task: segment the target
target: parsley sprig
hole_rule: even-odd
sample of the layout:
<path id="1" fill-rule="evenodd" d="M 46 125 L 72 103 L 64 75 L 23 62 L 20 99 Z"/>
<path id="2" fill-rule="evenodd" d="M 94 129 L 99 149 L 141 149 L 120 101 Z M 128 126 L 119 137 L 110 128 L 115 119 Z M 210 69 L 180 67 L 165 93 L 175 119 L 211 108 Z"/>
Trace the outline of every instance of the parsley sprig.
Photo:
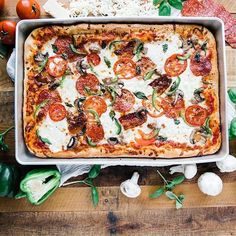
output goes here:
<path id="1" fill-rule="evenodd" d="M 177 209 L 179 209 L 183 207 L 183 201 L 185 197 L 182 193 L 178 196 L 172 191 L 175 187 L 177 185 L 181 184 L 184 180 L 185 179 L 184 175 L 181 175 L 176 177 L 171 181 L 167 180 L 157 169 L 157 173 L 159 174 L 162 179 L 164 183 L 164 185 L 156 190 L 155 192 L 149 195 L 149 198 L 153 199 L 159 197 L 165 193 L 166 196 L 171 200 L 175 200 L 176 208 Z"/>

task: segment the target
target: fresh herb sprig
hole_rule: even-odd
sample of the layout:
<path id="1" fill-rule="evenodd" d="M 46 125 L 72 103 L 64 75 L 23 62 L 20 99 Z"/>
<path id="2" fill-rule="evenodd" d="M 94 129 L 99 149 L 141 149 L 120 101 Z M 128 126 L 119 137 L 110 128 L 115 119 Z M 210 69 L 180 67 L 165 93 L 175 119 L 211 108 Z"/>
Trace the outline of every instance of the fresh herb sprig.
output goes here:
<path id="1" fill-rule="evenodd" d="M 154 5 L 159 7 L 159 16 L 170 16 L 171 14 L 171 7 L 175 8 L 179 10 L 182 10 L 183 6 L 183 3 L 181 3 L 185 0 L 153 0 L 153 5 Z"/>
<path id="2" fill-rule="evenodd" d="M 63 186 L 66 186 L 79 183 L 80 184 L 84 184 L 90 187 L 91 191 L 91 194 L 92 202 L 95 208 L 98 205 L 99 201 L 99 194 L 97 189 L 93 182 L 94 179 L 100 174 L 101 166 L 102 165 L 93 165 L 89 172 L 87 177 L 86 178 L 82 180 L 74 181 L 63 184 Z"/>
<path id="3" fill-rule="evenodd" d="M 11 127 L 10 127 L 6 130 L 1 133 L 0 134 L 0 151 L 1 151 L 5 152 L 9 150 L 9 149 L 8 145 L 4 142 L 4 138 L 7 133 L 12 129 L 15 127 L 13 126 Z"/>
<path id="4" fill-rule="evenodd" d="M 176 187 L 174 186 L 181 184 L 184 180 L 185 179 L 184 175 L 179 176 L 175 177 L 172 181 L 167 180 L 157 169 L 157 172 L 160 176 L 162 179 L 164 183 L 164 185 L 156 190 L 155 192 L 149 195 L 149 198 L 153 199 L 159 197 L 165 193 L 166 196 L 171 200 L 175 200 L 176 205 L 176 209 L 182 208 L 183 206 L 184 195 L 182 194 L 178 196 L 171 191 Z"/>

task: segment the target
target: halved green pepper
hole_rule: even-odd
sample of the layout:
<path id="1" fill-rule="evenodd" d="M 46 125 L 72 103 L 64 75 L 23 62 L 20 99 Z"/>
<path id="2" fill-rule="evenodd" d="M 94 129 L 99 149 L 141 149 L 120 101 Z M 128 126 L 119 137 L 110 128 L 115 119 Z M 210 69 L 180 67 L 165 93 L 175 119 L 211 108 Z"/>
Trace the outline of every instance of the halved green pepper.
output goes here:
<path id="1" fill-rule="evenodd" d="M 25 197 L 29 200 L 29 202 L 35 205 L 38 205 L 44 202 L 59 186 L 61 178 L 61 175 L 59 171 L 54 169 L 36 169 L 27 173 L 23 180 L 21 181 L 20 185 L 20 189 L 22 192 L 17 195 L 16 198 L 20 198 Z"/>
<path id="2" fill-rule="evenodd" d="M 0 197 L 14 197 L 15 195 L 18 191 L 19 178 L 19 174 L 18 170 L 15 166 L 9 165 L 2 163 L 0 163 Z"/>

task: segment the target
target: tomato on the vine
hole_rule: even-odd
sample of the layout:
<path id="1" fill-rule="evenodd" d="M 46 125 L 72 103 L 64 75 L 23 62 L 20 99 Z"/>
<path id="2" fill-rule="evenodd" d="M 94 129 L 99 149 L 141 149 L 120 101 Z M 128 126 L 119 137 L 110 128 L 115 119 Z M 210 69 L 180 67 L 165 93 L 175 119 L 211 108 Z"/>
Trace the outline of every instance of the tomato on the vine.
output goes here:
<path id="1" fill-rule="evenodd" d="M 5 0 L 0 0 L 0 13 L 3 9 L 5 4 Z"/>
<path id="2" fill-rule="evenodd" d="M 17 15 L 18 15 L 20 19 L 38 19 L 40 16 L 41 10 L 40 12 L 40 7 L 39 3 L 35 0 L 19 0 L 16 6 Z"/>
<path id="3" fill-rule="evenodd" d="M 8 20 L 5 20 L 0 22 L 0 40 L 3 44 L 12 45 L 15 43 L 15 36 L 16 26 L 16 22 Z"/>

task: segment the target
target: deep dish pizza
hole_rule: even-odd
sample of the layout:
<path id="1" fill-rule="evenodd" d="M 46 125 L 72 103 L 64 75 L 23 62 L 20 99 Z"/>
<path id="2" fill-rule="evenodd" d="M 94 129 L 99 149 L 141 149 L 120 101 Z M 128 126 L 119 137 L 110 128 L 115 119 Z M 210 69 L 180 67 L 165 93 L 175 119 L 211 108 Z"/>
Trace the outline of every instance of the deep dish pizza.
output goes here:
<path id="1" fill-rule="evenodd" d="M 24 105 L 23 109 L 25 142 L 29 150 L 38 157 L 64 157 L 68 158 L 77 157 L 148 157 L 152 158 L 163 157 L 185 157 L 206 155 L 214 153 L 220 148 L 221 140 L 219 111 L 217 54 L 214 36 L 208 29 L 198 25 L 181 25 L 167 24 L 163 25 L 91 24 L 79 24 L 68 26 L 49 26 L 36 29 L 29 35 L 25 43 L 25 52 Z"/>

